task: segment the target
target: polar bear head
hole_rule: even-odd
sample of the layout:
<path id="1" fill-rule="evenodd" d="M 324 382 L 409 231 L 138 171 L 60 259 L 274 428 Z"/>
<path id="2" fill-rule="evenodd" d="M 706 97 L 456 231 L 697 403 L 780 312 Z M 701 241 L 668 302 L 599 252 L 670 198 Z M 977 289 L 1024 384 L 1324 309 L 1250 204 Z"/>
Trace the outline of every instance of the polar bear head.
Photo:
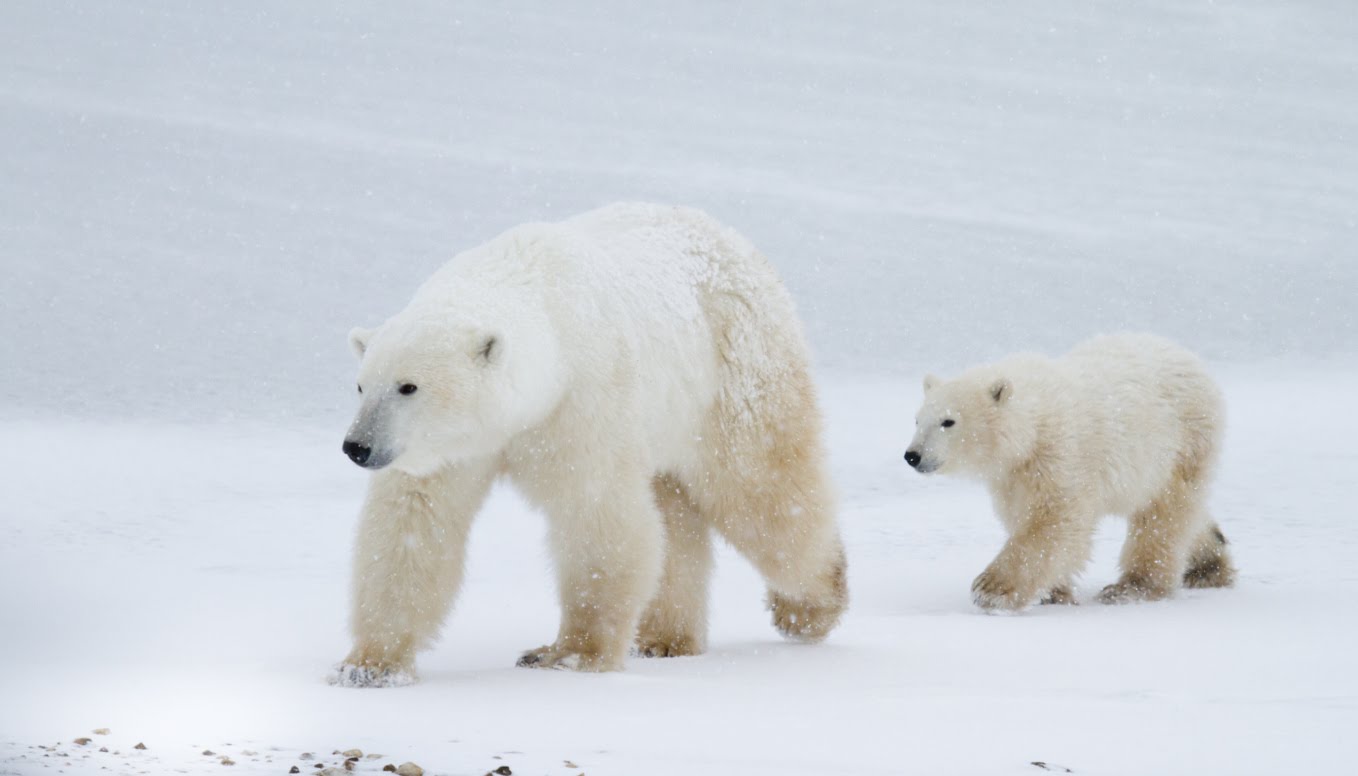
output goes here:
<path id="1" fill-rule="evenodd" d="M 483 287 L 432 298 L 417 296 L 408 308 L 373 330 L 357 328 L 350 333 L 350 343 L 360 362 L 357 384 L 360 406 L 342 444 L 345 453 L 358 465 L 374 470 L 389 466 L 416 476 L 428 475 L 445 464 L 498 453 L 515 434 L 542 421 L 563 394 L 558 344 L 552 327 L 537 300 L 521 298 L 521 294 Z"/>
<path id="2" fill-rule="evenodd" d="M 1023 408 L 1014 406 L 1014 383 L 1002 370 L 994 367 L 981 367 L 947 382 L 929 374 L 923 381 L 924 400 L 916 416 L 916 433 L 905 455 L 906 462 L 921 473 L 943 472 L 985 477 L 1022 459 L 1034 443 L 1032 424 L 1027 421 Z"/>

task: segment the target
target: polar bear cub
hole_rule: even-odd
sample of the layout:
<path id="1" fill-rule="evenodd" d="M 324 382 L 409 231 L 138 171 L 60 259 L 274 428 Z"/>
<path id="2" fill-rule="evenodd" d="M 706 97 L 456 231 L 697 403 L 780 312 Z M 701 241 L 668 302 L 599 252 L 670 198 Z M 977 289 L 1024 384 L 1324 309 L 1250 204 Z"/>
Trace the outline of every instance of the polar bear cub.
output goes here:
<path id="1" fill-rule="evenodd" d="M 353 559 L 352 650 L 333 678 L 340 685 L 378 686 L 412 682 L 415 653 L 435 639 L 461 584 L 469 528 L 495 479 L 508 478 L 546 515 L 562 616 L 555 640 L 520 657 L 519 665 L 599 671 L 620 669 L 630 647 L 647 656 L 690 655 L 705 649 L 712 533 L 719 534 L 755 564 L 766 581 L 775 626 L 787 637 L 815 641 L 829 634 L 847 603 L 845 560 L 821 443 L 821 424 L 804 337 L 791 299 L 766 259 L 745 239 L 697 210 L 621 203 L 556 223 L 523 225 L 455 257 L 423 285 L 406 308 L 376 329 L 353 331 L 361 404 L 342 448 L 353 461 L 372 472 Z"/>
<path id="2" fill-rule="evenodd" d="M 1221 394 L 1197 357 L 1169 341 L 1149 335 L 1116 335 L 1090 339 L 1059 359 L 1024 354 L 972 369 L 949 381 L 925 377 L 923 404 L 916 417 L 917 430 L 904 458 L 916 471 L 965 474 L 984 480 L 1009 537 L 1000 553 L 972 584 L 974 602 L 985 609 L 1019 609 L 1040 598 L 1045 603 L 1073 603 L 1073 582 L 1088 560 L 1096 522 L 1107 513 L 1128 517 L 1129 529 L 1121 557 L 1122 577 L 1097 596 L 1103 603 L 1166 598 L 1182 584 L 1191 587 L 1227 587 L 1235 577 L 1223 534 L 1206 512 L 1205 503 L 1219 447 L 1223 417 Z"/>

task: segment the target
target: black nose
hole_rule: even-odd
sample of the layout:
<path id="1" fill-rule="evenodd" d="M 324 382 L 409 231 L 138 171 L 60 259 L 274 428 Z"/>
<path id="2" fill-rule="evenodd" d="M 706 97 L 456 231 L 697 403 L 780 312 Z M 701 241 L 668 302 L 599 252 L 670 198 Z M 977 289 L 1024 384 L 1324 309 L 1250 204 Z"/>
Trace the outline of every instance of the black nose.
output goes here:
<path id="1" fill-rule="evenodd" d="M 371 453 L 371 448 L 360 444 L 356 442 L 346 440 L 342 446 L 343 452 L 356 464 L 361 465 L 365 464 L 369 458 Z"/>
<path id="2" fill-rule="evenodd" d="M 921 460 L 921 457 L 919 453 L 912 450 L 906 452 L 904 457 L 906 462 L 913 468 L 917 468 Z"/>

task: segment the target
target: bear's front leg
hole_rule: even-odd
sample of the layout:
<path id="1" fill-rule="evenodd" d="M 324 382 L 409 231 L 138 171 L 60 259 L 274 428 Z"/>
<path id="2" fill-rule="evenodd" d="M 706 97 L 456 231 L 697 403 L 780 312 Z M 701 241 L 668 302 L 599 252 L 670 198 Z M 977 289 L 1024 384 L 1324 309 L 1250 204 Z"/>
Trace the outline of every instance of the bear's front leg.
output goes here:
<path id="1" fill-rule="evenodd" d="M 1041 595 L 1059 589 L 1068 590 L 1068 584 L 1087 560 L 1092 540 L 1092 521 L 1082 521 L 1066 515 L 1050 513 L 1021 525 L 994 560 L 974 581 L 972 587 L 973 602 L 986 610 L 1020 610 L 1031 604 Z"/>
<path id="2" fill-rule="evenodd" d="M 483 502 L 496 470 L 489 461 L 451 465 L 428 477 L 415 477 L 389 468 L 373 473 L 360 524 L 354 555 L 351 624 L 355 646 L 329 679 L 332 684 L 351 687 L 382 687 L 406 685 L 415 681 L 414 656 L 434 640 L 462 582 L 467 537 L 473 518 Z"/>
<path id="3" fill-rule="evenodd" d="M 517 662 L 518 666 L 593 671 L 620 671 L 635 635 L 642 610 L 655 594 L 661 574 L 663 542 L 662 519 L 653 499 L 649 479 L 640 477 L 616 491 L 582 502 L 549 504 L 550 539 L 557 566 L 562 617 L 556 642 L 524 653 Z"/>

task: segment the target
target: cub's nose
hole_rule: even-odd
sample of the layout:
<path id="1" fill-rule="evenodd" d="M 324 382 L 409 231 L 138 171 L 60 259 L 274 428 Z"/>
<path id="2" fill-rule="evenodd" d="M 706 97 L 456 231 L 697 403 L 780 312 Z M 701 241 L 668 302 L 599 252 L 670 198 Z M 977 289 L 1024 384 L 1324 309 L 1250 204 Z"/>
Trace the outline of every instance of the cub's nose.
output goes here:
<path id="1" fill-rule="evenodd" d="M 371 453 L 371 448 L 353 441 L 347 440 L 342 445 L 343 452 L 355 463 L 361 466 L 365 464 L 369 458 Z"/>
<path id="2" fill-rule="evenodd" d="M 906 462 L 913 468 L 917 468 L 921 460 L 921 456 L 918 452 L 911 450 L 906 452 L 904 457 Z"/>

